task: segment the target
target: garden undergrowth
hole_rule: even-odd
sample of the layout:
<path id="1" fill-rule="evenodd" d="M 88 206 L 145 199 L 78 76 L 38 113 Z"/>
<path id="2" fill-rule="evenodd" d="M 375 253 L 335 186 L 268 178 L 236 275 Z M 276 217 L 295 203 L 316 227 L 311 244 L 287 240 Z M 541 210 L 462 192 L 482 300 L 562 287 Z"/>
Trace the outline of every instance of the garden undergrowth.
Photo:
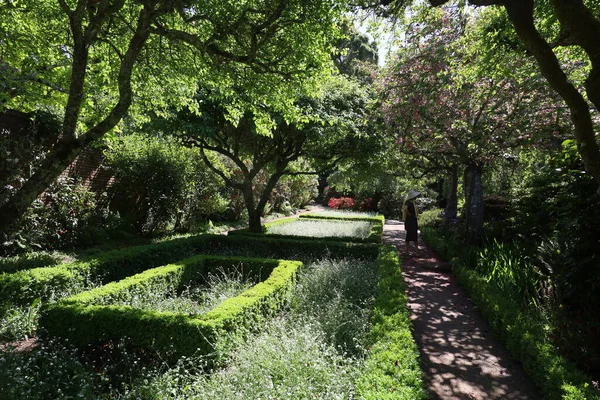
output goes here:
<path id="1" fill-rule="evenodd" d="M 0 392 L 8 399 L 85 398 L 213 398 L 217 399 L 256 398 L 350 398 L 354 396 L 354 385 L 364 359 L 368 333 L 370 329 L 369 315 L 376 288 L 377 276 L 374 262 L 351 260 L 322 260 L 310 264 L 299 277 L 296 291 L 286 311 L 239 343 L 224 368 L 211 373 L 203 368 L 204 360 L 200 357 L 183 358 L 175 365 L 169 365 L 146 354 L 130 350 L 118 343 L 110 344 L 111 350 L 81 353 L 53 342 L 42 343 L 29 352 L 6 349 L 0 355 Z"/>

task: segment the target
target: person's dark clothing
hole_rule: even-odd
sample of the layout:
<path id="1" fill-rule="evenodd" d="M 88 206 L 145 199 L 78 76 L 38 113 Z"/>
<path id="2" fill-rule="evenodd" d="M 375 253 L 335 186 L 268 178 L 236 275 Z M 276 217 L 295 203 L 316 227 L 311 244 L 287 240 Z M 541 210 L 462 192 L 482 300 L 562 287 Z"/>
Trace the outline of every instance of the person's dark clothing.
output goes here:
<path id="1" fill-rule="evenodd" d="M 406 241 L 417 241 L 418 221 L 417 221 L 415 204 L 410 201 L 406 202 L 407 211 L 407 215 L 405 221 Z"/>

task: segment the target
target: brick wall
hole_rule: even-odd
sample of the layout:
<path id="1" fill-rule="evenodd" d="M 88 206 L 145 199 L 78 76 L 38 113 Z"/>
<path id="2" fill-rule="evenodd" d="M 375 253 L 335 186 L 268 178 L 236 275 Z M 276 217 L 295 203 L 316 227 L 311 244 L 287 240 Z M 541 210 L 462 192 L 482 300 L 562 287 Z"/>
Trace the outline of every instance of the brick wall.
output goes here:
<path id="1" fill-rule="evenodd" d="M 91 147 L 87 147 L 79 155 L 65 170 L 60 177 L 69 177 L 77 179 L 89 190 L 97 194 L 99 200 L 101 200 L 100 194 L 108 192 L 114 183 L 115 179 L 104 165 L 104 157 L 101 150 Z"/>

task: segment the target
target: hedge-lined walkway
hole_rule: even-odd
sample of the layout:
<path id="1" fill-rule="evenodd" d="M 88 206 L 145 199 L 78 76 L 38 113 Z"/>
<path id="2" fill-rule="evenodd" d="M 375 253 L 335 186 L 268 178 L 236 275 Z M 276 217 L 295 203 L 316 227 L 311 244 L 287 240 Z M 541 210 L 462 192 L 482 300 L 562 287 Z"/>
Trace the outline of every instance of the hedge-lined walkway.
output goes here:
<path id="1" fill-rule="evenodd" d="M 420 348 L 422 368 L 425 374 L 424 380 L 430 391 L 430 399 L 538 399 L 542 398 L 532 381 L 526 376 L 519 364 L 511 359 L 503 345 L 495 338 L 481 315 L 451 274 L 445 271 L 444 266 L 429 249 L 423 249 L 416 254 L 405 254 L 404 245 L 404 227 L 401 221 L 387 220 L 384 229 L 384 242 L 397 246 L 403 264 L 403 273 L 407 287 L 408 304 L 413 322 L 415 339 Z"/>

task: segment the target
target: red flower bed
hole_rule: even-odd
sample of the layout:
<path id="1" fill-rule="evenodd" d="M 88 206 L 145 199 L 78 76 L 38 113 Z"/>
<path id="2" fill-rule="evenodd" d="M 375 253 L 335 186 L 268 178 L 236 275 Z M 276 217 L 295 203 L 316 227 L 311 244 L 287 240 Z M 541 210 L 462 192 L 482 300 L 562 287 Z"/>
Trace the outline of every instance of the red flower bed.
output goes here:
<path id="1" fill-rule="evenodd" d="M 342 197 L 340 198 L 331 198 L 328 203 L 329 207 L 335 210 L 340 209 L 351 209 L 354 207 L 355 203 L 354 199 L 349 197 Z"/>

